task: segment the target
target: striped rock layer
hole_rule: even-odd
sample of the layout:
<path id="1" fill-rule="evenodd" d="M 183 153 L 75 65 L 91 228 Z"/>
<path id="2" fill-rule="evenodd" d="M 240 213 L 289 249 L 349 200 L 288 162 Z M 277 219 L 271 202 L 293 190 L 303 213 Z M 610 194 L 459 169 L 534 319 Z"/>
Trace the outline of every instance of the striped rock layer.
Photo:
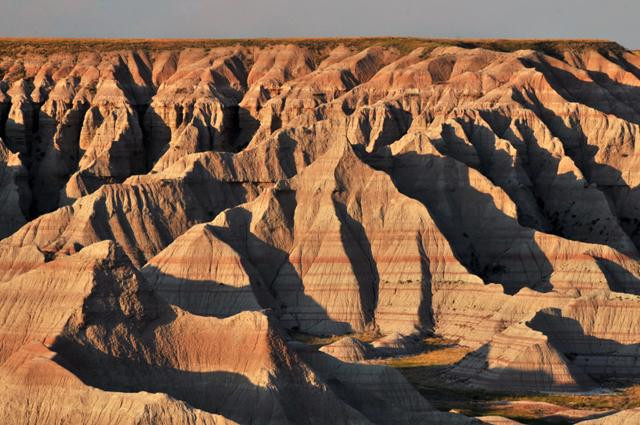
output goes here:
<path id="1" fill-rule="evenodd" d="M 320 351 L 286 344 L 288 331 L 330 336 L 370 331 L 386 337 L 373 346 L 388 353 L 403 352 L 405 337 L 435 333 L 468 347 L 472 353 L 445 372 L 444 380 L 471 387 L 525 391 L 573 391 L 594 388 L 609 379 L 636 381 L 640 359 L 640 267 L 640 177 L 636 139 L 640 136 L 640 56 L 610 44 L 543 52 L 538 50 L 501 51 L 426 44 L 411 51 L 374 42 L 367 45 L 345 43 L 240 45 L 212 48 L 101 50 L 50 53 L 20 51 L 0 57 L 0 366 L 5 422 L 56 423 L 73 421 L 82 413 L 89 423 L 327 423 L 327 411 L 336 423 L 469 423 L 460 415 L 439 415 L 400 376 L 382 367 L 368 367 L 362 347 L 349 342 Z"/>

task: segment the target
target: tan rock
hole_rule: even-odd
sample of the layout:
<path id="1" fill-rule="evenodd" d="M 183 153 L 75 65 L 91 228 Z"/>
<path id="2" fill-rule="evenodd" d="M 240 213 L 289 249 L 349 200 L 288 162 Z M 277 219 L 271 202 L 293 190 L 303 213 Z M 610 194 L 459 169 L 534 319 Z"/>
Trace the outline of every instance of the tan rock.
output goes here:
<path id="1" fill-rule="evenodd" d="M 462 385 L 490 389 L 499 388 L 503 391 L 518 392 L 557 392 L 566 391 L 573 392 L 582 390 L 593 384 L 590 378 L 578 367 L 570 365 L 568 360 L 549 343 L 547 337 L 540 332 L 535 331 L 523 324 L 516 324 L 495 335 L 489 343 L 468 355 L 453 367 L 450 372 Z"/>
<path id="2" fill-rule="evenodd" d="M 33 420 L 58 421 L 78 414 L 57 404 L 64 392 L 54 396 L 53 391 L 69 391 L 72 400 L 100 398 L 107 417 L 119 417 L 118 404 L 132 415 L 147 415 L 172 409 L 173 413 L 192 416 L 194 423 L 199 415 L 210 421 L 219 419 L 162 396 L 126 395 L 112 392 L 106 397 L 100 395 L 102 390 L 163 392 L 209 412 L 217 412 L 240 423 L 321 423 L 330 411 L 339 423 L 369 423 L 357 411 L 340 401 L 308 367 L 287 350 L 285 343 L 264 314 L 245 312 L 224 320 L 191 315 L 177 308 L 171 308 L 157 299 L 145 281 L 115 244 L 105 241 L 90 246 L 75 255 L 53 261 L 9 282 L 2 283 L 3 302 L 0 308 L 2 342 L 0 353 L 1 373 L 10 374 L 2 397 L 9 403 L 2 414 L 26 422 Z M 33 403 L 54 402 L 41 410 L 29 410 L 19 397 L 33 390 Z M 43 361 L 45 368 L 35 368 L 32 362 Z M 33 339 L 41 343 L 20 348 Z M 34 304 L 39 314 L 31 315 Z M 95 417 L 97 424 L 107 418 Z M 58 361 L 46 361 L 54 356 Z M 42 343 L 50 345 L 50 352 Z"/>
<path id="3" fill-rule="evenodd" d="M 357 339 L 350 337 L 344 337 L 335 342 L 324 346 L 319 349 L 320 351 L 345 362 L 354 363 L 364 361 L 372 353 L 369 347 Z"/>
<path id="4" fill-rule="evenodd" d="M 174 49 L 170 42 L 154 49 L 44 53 L 22 50 L 0 58 L 0 222 L 0 333 L 0 347 L 6 422 L 75 421 L 79 406 L 88 405 L 88 423 L 177 420 L 202 424 L 225 421 L 275 423 L 326 422 L 327 411 L 337 423 L 452 423 L 474 419 L 433 412 L 393 371 L 361 364 L 370 353 L 354 339 L 344 339 L 312 353 L 294 354 L 276 329 L 280 326 L 316 334 L 339 334 L 369 330 L 379 332 L 378 351 L 407 352 L 404 341 L 432 331 L 475 350 L 444 375 L 460 384 L 492 390 L 505 385 L 515 391 L 579 390 L 609 378 L 636 380 L 640 355 L 636 313 L 640 291 L 640 236 L 637 139 L 640 135 L 638 56 L 623 49 L 576 48 L 549 55 L 535 50 L 505 51 L 426 45 L 408 52 L 363 40 L 351 42 L 321 41 L 274 45 L 268 41 L 223 47 Z M 43 364 L 43 382 L 34 365 Z M 141 391 L 168 393 L 151 397 Z"/>
<path id="5" fill-rule="evenodd" d="M 521 422 L 518 422 L 514 420 L 508 418 L 497 416 L 481 416 L 476 418 L 482 421 L 482 423 L 483 423 L 491 425 L 521 425 Z"/>
<path id="6" fill-rule="evenodd" d="M 205 224 L 193 227 L 148 262 L 143 269 L 143 273 L 159 295 L 171 303 L 195 314 L 220 317 L 228 317 L 243 311 L 256 311 L 261 309 L 258 299 L 254 291 L 264 291 L 264 285 L 257 271 L 239 254 L 232 247 L 218 238 L 217 233 L 220 229 L 211 225 Z"/>
<path id="7" fill-rule="evenodd" d="M 164 394 L 153 394 L 144 392 L 128 393 L 105 391 L 88 386 L 71 372 L 59 363 L 63 359 L 43 345 L 34 342 L 24 346 L 7 360 L 0 368 L 0 374 L 3 378 L 1 399 L 3 404 L 0 414 L 2 421 L 19 424 L 56 424 L 62 422 L 80 422 L 93 425 L 118 423 L 127 424 L 150 424 L 160 422 L 167 424 L 212 425 L 229 425 L 237 423 L 218 415 L 208 413 L 191 407 Z"/>
<path id="8" fill-rule="evenodd" d="M 29 207 L 31 200 L 31 193 L 28 183 L 28 172 L 17 154 L 11 152 L 0 138 L 0 220 L 3 224 L 0 228 L 0 239 L 10 235 L 21 226 L 26 223 L 29 216 Z"/>
<path id="9" fill-rule="evenodd" d="M 636 423 L 640 418 L 640 409 L 628 409 L 601 418 L 586 420 L 577 423 L 583 425 L 630 425 Z"/>

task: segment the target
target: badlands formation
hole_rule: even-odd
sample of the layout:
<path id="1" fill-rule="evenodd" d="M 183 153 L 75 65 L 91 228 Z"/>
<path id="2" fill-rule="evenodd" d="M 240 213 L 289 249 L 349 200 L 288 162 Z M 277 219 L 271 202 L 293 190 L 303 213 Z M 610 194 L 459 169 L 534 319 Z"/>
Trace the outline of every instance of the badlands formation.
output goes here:
<path id="1" fill-rule="evenodd" d="M 436 335 L 467 349 L 468 354 L 442 371 L 439 380 L 451 388 L 519 393 L 587 392 L 640 381 L 640 56 L 610 42 L 457 42 L 393 39 L 228 42 L 199 46 L 197 42 L 0 42 L 0 422 L 18 424 L 463 424 L 516 422 L 494 417 L 477 418 L 438 410 L 396 370 L 375 360 L 420 353 L 423 338 Z M 589 419 L 586 424 L 637 423 L 640 413 L 632 408 Z M 325 346 L 300 341 L 299 335 L 336 338 Z"/>

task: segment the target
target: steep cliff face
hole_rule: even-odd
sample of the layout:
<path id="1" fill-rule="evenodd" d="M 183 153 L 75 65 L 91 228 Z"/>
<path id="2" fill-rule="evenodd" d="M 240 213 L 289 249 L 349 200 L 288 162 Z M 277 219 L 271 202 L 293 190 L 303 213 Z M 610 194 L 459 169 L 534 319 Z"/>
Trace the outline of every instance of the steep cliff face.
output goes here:
<path id="1" fill-rule="evenodd" d="M 591 388 L 608 377 L 639 379 L 640 333 L 635 320 L 640 304 L 640 204 L 637 141 L 640 136 L 640 57 L 613 44 L 558 44 L 554 50 L 469 48 L 413 40 L 411 47 L 374 41 L 364 42 L 235 43 L 213 47 L 102 49 L 40 53 L 24 50 L 0 57 L 0 328 L 0 367 L 5 421 L 57 423 L 76 419 L 63 400 L 96 406 L 87 423 L 148 423 L 180 416 L 182 423 L 325 423 L 327 411 L 336 423 L 470 423 L 467 417 L 437 414 L 401 377 L 383 367 L 366 365 L 368 347 L 349 339 L 319 351 L 309 346 L 294 348 L 286 342 L 287 331 L 329 336 L 365 332 L 388 336 L 371 347 L 399 346 L 405 336 L 435 333 L 465 345 L 472 353 L 443 373 L 443 381 L 494 390 L 508 382 L 513 391 L 573 391 Z M 126 420 L 115 406 L 128 406 Z"/>
<path id="2" fill-rule="evenodd" d="M 25 224 L 29 215 L 29 206 L 31 202 L 31 193 L 28 183 L 28 172 L 18 154 L 11 151 L 0 139 L 0 219 L 2 223 L 0 230 L 0 238 L 8 236 Z"/>
<path id="3" fill-rule="evenodd" d="M 12 364 L 17 370 L 5 369 L 1 373 L 10 376 L 1 398 L 9 403 L 0 414 L 5 419 L 57 423 L 69 414 L 64 398 L 51 394 L 57 391 L 68 392 L 73 399 L 83 392 L 85 397 L 100 398 L 100 391 L 86 385 L 105 390 L 126 392 L 137 391 L 162 392 L 209 412 L 218 412 L 240 423 L 323 423 L 324 412 L 334 412 L 336 421 L 344 423 L 368 423 L 364 418 L 330 392 L 308 367 L 298 361 L 264 314 L 245 312 L 225 320 L 195 316 L 168 305 L 156 298 L 144 279 L 133 267 L 123 252 L 112 241 L 103 241 L 85 248 L 77 254 L 51 262 L 3 285 L 2 305 L 0 309 L 2 341 L 0 360 L 7 368 Z M 142 415 L 141 408 L 174 410 L 176 414 L 188 415 L 191 409 L 170 399 L 153 399 L 143 394 L 129 395 L 109 393 L 99 402 L 106 411 L 91 419 L 96 423 L 109 423 L 110 419 L 122 414 L 117 406 L 118 401 L 124 403 L 133 417 Z M 25 403 L 47 404 L 52 401 L 60 405 L 38 409 L 28 409 Z M 46 369 L 35 375 L 33 363 L 41 361 L 46 358 Z M 35 393 L 20 402 L 20 394 L 30 389 Z M 217 419 L 202 412 L 192 412 L 211 421 Z M 16 375 L 26 374 L 28 379 L 20 381 Z M 34 307 L 41 313 L 32 315 Z"/>

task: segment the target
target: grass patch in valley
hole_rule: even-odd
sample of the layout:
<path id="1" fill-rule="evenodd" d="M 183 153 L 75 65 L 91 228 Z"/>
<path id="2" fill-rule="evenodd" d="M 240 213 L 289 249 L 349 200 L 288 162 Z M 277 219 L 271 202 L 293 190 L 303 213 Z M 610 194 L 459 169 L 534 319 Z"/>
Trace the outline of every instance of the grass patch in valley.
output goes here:
<path id="1" fill-rule="evenodd" d="M 549 393 L 517 394 L 462 387 L 444 379 L 448 369 L 471 351 L 453 341 L 441 338 L 431 337 L 423 340 L 422 350 L 417 354 L 369 360 L 368 363 L 388 365 L 396 369 L 437 409 L 443 411 L 453 411 L 470 416 L 500 416 L 509 418 L 528 425 L 558 425 L 575 423 L 579 417 L 585 419 L 592 415 L 601 415 L 607 412 L 640 407 L 640 385 L 623 387 L 612 386 L 606 391 L 598 393 Z M 298 332 L 290 333 L 292 338 L 318 348 L 334 342 L 347 335 L 323 336 L 316 336 Z M 367 343 L 379 338 L 379 334 L 371 332 L 348 335 Z"/>

